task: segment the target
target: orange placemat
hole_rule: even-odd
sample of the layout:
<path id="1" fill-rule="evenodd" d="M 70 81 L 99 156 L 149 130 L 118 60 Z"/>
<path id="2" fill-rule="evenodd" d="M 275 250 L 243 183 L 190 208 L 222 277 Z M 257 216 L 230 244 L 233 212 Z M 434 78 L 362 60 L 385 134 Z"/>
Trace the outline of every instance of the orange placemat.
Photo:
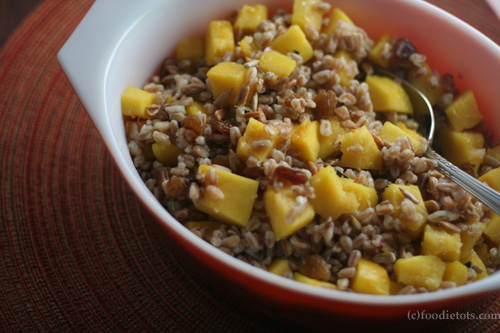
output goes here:
<path id="1" fill-rule="evenodd" d="M 230 302 L 183 269 L 165 247 L 155 222 L 145 211 L 120 175 L 100 137 L 70 86 L 56 60 L 56 54 L 91 5 L 92 1 L 45 0 L 35 9 L 10 38 L 0 53 L 0 100 L 2 125 L 0 139 L 0 331 L 123 331 L 132 332 L 167 331 L 256 332 L 290 330 L 284 323 L 276 323 L 246 309 L 245 305 Z M 498 321 L 453 321 L 439 331 L 491 331 L 500 329 Z M 480 312 L 489 313 L 500 312 L 500 297 L 486 298 Z"/>

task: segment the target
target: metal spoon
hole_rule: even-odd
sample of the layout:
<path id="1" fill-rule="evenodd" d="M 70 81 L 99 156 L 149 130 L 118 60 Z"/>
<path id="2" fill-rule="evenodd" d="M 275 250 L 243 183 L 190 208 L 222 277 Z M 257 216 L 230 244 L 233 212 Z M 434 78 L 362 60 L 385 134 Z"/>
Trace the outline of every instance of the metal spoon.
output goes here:
<path id="1" fill-rule="evenodd" d="M 438 161 L 436 169 L 445 176 L 468 192 L 493 211 L 500 216 L 500 193 L 473 177 L 448 161 L 431 148 L 431 144 L 434 137 L 435 125 L 435 121 L 432 107 L 430 103 L 423 93 L 405 80 L 390 72 L 380 68 L 375 68 L 375 73 L 400 81 L 403 87 L 408 94 L 413 105 L 414 113 L 414 118 L 419 124 L 419 133 L 429 140 L 428 149 L 425 154 L 425 157 Z"/>

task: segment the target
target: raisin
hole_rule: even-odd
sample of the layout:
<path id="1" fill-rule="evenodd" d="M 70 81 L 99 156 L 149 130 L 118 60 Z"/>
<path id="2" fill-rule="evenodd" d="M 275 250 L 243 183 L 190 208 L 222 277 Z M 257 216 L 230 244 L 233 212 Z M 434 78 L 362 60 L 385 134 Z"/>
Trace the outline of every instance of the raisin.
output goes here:
<path id="1" fill-rule="evenodd" d="M 203 130 L 203 127 L 200 119 L 196 116 L 187 116 L 182 120 L 181 125 L 183 128 L 191 130 L 197 134 L 197 135 L 201 135 Z"/>
<path id="2" fill-rule="evenodd" d="M 170 197 L 175 198 L 182 198 L 187 197 L 190 184 L 190 181 L 186 178 L 184 177 L 174 176 L 169 179 L 169 181 L 165 184 L 164 188 L 165 194 Z"/>
<path id="3" fill-rule="evenodd" d="M 216 120 L 211 123 L 212 132 L 225 135 L 229 135 L 230 129 L 232 126 L 231 122 L 226 120 Z"/>
<path id="4" fill-rule="evenodd" d="M 313 116 L 314 114 L 315 119 L 319 120 L 323 119 L 327 119 L 333 115 L 335 111 L 337 99 L 335 93 L 331 90 L 326 92 L 322 91 L 315 97 L 314 102 L 316 103 L 316 107 L 312 110 Z"/>
<path id="5" fill-rule="evenodd" d="M 158 185 L 162 185 L 164 181 L 169 180 L 169 168 L 167 167 L 159 167 L 154 169 L 153 173 L 155 177 L 157 184 Z"/>
<path id="6" fill-rule="evenodd" d="M 313 254 L 306 257 L 305 261 L 304 272 L 305 275 L 311 278 L 319 280 L 326 281 L 329 279 L 331 274 L 328 265 L 321 255 Z"/>
<path id="7" fill-rule="evenodd" d="M 307 183 L 308 179 L 307 174 L 302 171 L 284 166 L 279 166 L 275 168 L 274 173 L 274 177 L 278 179 L 280 181 L 285 181 L 290 183 L 294 185 Z"/>
<path id="8" fill-rule="evenodd" d="M 412 54 L 416 52 L 416 49 L 409 39 L 405 38 L 401 38 L 396 41 L 394 46 L 395 52 L 395 56 L 400 59 L 408 59 Z"/>

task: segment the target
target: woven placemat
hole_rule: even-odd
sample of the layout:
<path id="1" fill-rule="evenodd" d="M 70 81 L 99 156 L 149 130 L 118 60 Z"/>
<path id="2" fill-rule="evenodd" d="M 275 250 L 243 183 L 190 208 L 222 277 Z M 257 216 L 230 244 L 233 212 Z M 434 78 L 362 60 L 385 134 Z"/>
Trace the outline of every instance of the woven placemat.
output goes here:
<path id="1" fill-rule="evenodd" d="M 184 270 L 168 250 L 154 220 L 147 213 L 120 175 L 100 137 L 56 61 L 56 54 L 90 7 L 92 1 L 46 0 L 37 7 L 13 34 L 0 53 L 0 99 L 2 128 L 0 138 L 0 331 L 121 331 L 134 332 L 167 331 L 256 332 L 289 330 L 284 323 L 277 323 L 249 310 L 244 305 L 226 299 Z M 500 329 L 498 321 L 453 321 L 439 331 L 482 331 Z M 479 311 L 487 313 L 500 312 L 500 299 L 498 295 L 486 299 Z"/>

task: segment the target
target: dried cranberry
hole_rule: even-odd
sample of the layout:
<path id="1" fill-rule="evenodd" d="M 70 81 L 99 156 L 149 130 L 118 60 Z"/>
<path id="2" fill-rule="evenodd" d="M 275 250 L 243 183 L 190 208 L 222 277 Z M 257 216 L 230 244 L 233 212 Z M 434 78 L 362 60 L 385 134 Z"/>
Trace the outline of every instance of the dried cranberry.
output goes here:
<path id="1" fill-rule="evenodd" d="M 280 181 L 286 181 L 294 185 L 307 183 L 308 179 L 307 174 L 302 171 L 284 166 L 279 166 L 275 168 L 274 173 L 274 177 L 278 179 Z"/>
<path id="2" fill-rule="evenodd" d="M 312 110 L 313 116 L 314 114 L 315 119 L 319 120 L 323 119 L 327 119 L 334 114 L 337 100 L 336 96 L 334 92 L 330 90 L 326 92 L 322 91 L 316 96 L 314 100 L 317 106 Z"/>

